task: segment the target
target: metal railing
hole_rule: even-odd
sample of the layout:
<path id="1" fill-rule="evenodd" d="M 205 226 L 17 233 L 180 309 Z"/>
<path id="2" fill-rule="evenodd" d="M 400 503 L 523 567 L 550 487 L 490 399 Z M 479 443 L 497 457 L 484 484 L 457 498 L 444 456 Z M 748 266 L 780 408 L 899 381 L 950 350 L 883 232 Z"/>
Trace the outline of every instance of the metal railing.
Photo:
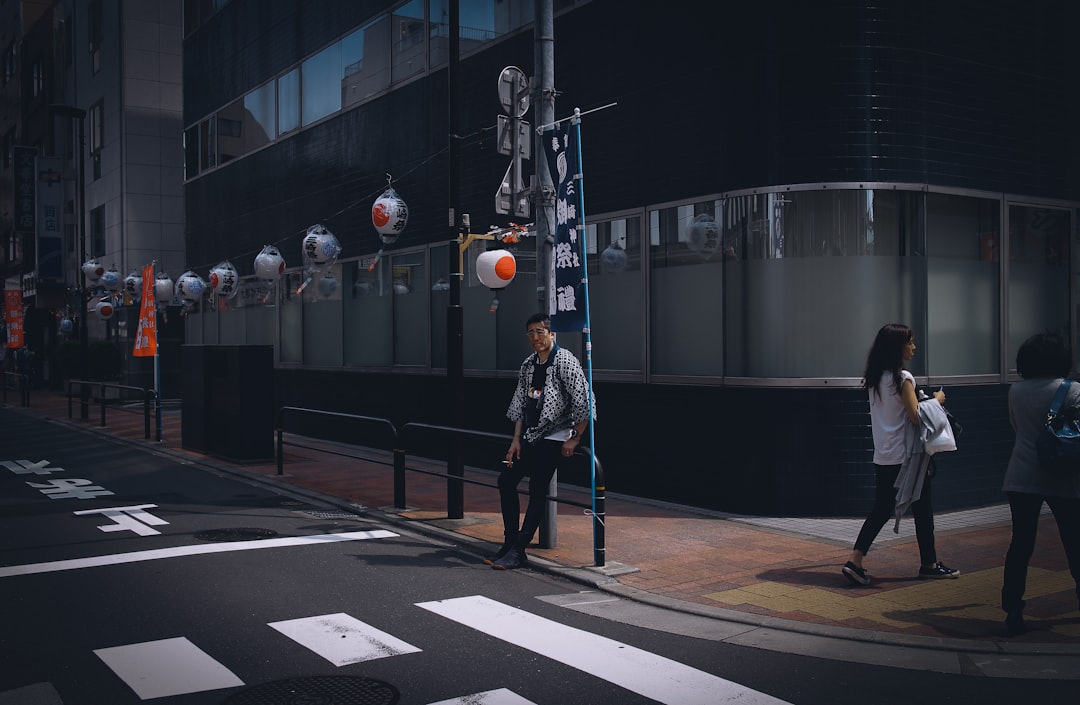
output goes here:
<path id="1" fill-rule="evenodd" d="M 497 484 L 408 465 L 404 440 L 410 435 L 430 438 L 433 434 L 448 435 L 456 439 L 469 438 L 503 442 L 508 445 L 512 436 L 459 428 L 420 423 L 406 423 L 399 431 L 389 419 L 286 406 L 279 409 L 277 428 L 277 475 L 284 475 L 284 446 L 288 445 L 365 460 L 379 465 L 393 465 L 394 507 L 400 509 L 406 509 L 406 471 L 447 479 L 448 516 L 463 516 L 463 506 L 448 506 L 463 501 L 463 494 L 460 490 L 464 483 L 498 489 Z M 381 431 L 386 443 L 369 442 L 364 446 L 394 453 L 392 464 L 379 459 L 331 450 L 325 447 L 284 441 L 284 423 L 286 415 L 310 415 L 318 418 L 354 421 L 371 430 Z M 554 476 L 546 496 L 547 506 L 540 527 L 538 539 L 542 548 L 554 548 L 557 531 L 557 503 L 585 508 L 593 521 L 594 549 L 594 565 L 602 568 L 606 563 L 605 532 L 605 487 L 603 471 L 599 458 L 592 455 L 590 449 L 579 446 L 575 454 L 595 464 L 595 490 L 592 504 L 557 497 L 557 483 Z"/>
<path id="2" fill-rule="evenodd" d="M 72 418 L 73 387 L 78 384 L 80 403 L 85 404 L 89 398 L 85 391 L 92 395 L 95 387 L 99 393 L 92 400 L 100 406 L 100 427 L 106 427 L 106 409 L 110 406 L 117 410 L 132 413 L 138 413 L 121 405 L 126 401 L 120 394 L 124 390 L 140 392 L 144 425 L 144 439 L 151 440 L 151 404 L 153 404 L 155 421 L 156 434 L 155 441 L 162 442 L 161 398 L 155 389 L 90 380 L 67 380 L 68 419 Z M 109 397 L 108 390 L 116 391 L 116 395 Z M 85 408 L 81 418 L 86 420 Z"/>
<path id="3" fill-rule="evenodd" d="M 9 388 L 9 381 L 13 390 L 18 391 L 21 406 L 26 407 L 30 407 L 30 380 L 29 375 L 22 373 L 5 371 L 3 374 L 3 382 L 2 387 L 3 401 L 7 402 L 7 392 Z"/>

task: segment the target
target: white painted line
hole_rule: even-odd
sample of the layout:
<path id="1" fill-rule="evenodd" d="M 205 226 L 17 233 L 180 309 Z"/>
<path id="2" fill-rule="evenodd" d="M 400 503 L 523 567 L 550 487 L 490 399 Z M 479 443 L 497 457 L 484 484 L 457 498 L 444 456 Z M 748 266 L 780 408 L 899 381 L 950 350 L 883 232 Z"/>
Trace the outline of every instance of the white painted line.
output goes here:
<path id="1" fill-rule="evenodd" d="M 417 606 L 605 680 L 666 705 L 714 705 L 737 702 L 741 705 L 782 705 L 784 701 L 689 666 L 616 641 L 552 621 L 479 595 L 446 600 L 421 603 Z"/>
<path id="2" fill-rule="evenodd" d="M 229 542 L 183 546 L 76 559 L 0 567 L 0 578 L 121 564 L 196 555 L 308 545 L 395 537 L 399 534 L 384 530 L 370 530 L 344 533 Z"/>
<path id="3" fill-rule="evenodd" d="M 420 649 L 374 627 L 343 613 L 332 614 L 268 623 L 273 628 L 326 659 L 337 667 L 397 655 L 420 652 Z"/>
<path id="4" fill-rule="evenodd" d="M 441 701 L 429 705 L 536 705 L 533 701 L 527 700 L 508 689 L 502 688 L 493 690 Z"/>
<path id="5" fill-rule="evenodd" d="M 238 677 L 187 639 L 181 637 L 94 650 L 95 654 L 143 700 L 245 685 Z"/>

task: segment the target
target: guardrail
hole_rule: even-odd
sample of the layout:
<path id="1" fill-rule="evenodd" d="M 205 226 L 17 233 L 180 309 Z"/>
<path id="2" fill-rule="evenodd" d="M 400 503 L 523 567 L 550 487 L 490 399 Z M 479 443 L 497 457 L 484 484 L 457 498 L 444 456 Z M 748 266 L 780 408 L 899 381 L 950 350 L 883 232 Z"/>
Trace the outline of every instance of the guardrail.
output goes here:
<path id="1" fill-rule="evenodd" d="M 277 428 L 277 475 L 284 475 L 284 446 L 288 445 L 366 460 L 375 464 L 388 465 L 385 461 L 332 451 L 326 448 L 284 441 L 284 420 L 287 415 L 310 415 L 319 418 L 355 421 L 371 430 L 379 431 L 387 442 L 382 444 L 370 440 L 365 446 L 393 452 L 394 506 L 399 509 L 406 508 L 406 471 L 445 478 L 447 482 L 448 516 L 462 516 L 464 507 L 448 505 L 463 501 L 463 483 L 498 489 L 497 484 L 417 467 L 408 467 L 404 440 L 409 434 L 429 436 L 435 434 L 448 435 L 458 439 L 465 437 L 503 442 L 508 446 L 512 436 L 459 428 L 421 423 L 406 423 L 399 431 L 389 419 L 286 406 L 279 409 Z M 594 551 L 594 565 L 602 568 L 606 562 L 605 531 L 605 487 L 602 465 L 590 449 L 579 446 L 575 454 L 592 461 L 595 474 L 595 490 L 590 504 L 557 497 L 557 479 L 553 477 L 546 497 L 547 505 L 540 527 L 538 539 L 542 548 L 555 547 L 557 530 L 557 502 L 586 509 L 593 519 Z"/>
<path id="2" fill-rule="evenodd" d="M 20 405 L 26 407 L 30 407 L 30 380 L 29 375 L 22 373 L 4 371 L 3 376 L 2 392 L 4 402 L 7 402 L 7 395 L 9 380 L 12 384 L 11 389 L 18 391 L 20 396 Z"/>
<path id="3" fill-rule="evenodd" d="M 157 443 L 162 441 L 161 399 L 155 389 L 90 380 L 67 380 L 68 417 L 72 419 L 73 386 L 78 385 L 80 402 L 82 410 L 81 418 L 85 421 L 88 417 L 86 406 L 95 387 L 99 390 L 99 394 L 92 400 L 100 406 L 100 427 L 106 427 L 106 409 L 112 404 L 116 410 L 137 414 L 115 403 L 125 401 L 118 393 L 126 390 L 139 392 L 141 396 L 144 425 L 144 436 L 146 440 L 151 440 L 150 408 L 153 401 Z M 107 390 L 116 390 L 117 396 L 108 397 Z"/>

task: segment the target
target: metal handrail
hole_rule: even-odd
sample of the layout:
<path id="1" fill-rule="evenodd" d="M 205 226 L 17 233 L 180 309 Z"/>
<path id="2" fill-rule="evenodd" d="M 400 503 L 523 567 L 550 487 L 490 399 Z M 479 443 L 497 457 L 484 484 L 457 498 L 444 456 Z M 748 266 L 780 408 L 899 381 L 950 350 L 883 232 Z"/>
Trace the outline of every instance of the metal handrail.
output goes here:
<path id="1" fill-rule="evenodd" d="M 295 443 L 286 443 L 284 439 L 284 418 L 286 414 L 306 414 L 350 420 L 389 427 L 392 439 L 391 445 L 380 450 L 393 450 L 394 494 L 394 506 L 403 510 L 406 506 L 406 491 L 405 470 L 448 479 L 448 497 L 462 497 L 463 493 L 450 491 L 452 483 L 466 483 L 498 489 L 498 484 L 470 479 L 448 473 L 407 466 L 406 461 L 407 452 L 400 441 L 411 431 L 434 432 L 508 442 L 512 439 L 507 435 L 454 427 L 412 422 L 406 423 L 399 431 L 389 419 L 287 406 L 278 411 L 277 442 L 277 474 L 282 476 L 284 467 L 284 445 L 290 445 L 334 453 L 333 451 Z M 605 533 L 605 488 L 603 468 L 599 458 L 592 454 L 590 449 L 579 446 L 575 453 L 589 458 L 596 474 L 595 491 L 592 504 L 588 504 L 560 498 L 551 494 L 544 496 L 549 503 L 561 503 L 585 508 L 593 518 L 594 536 L 594 565 L 602 568 L 606 562 Z M 541 524 L 540 544 L 546 548 L 554 547 L 554 540 L 546 540 L 545 535 L 554 536 L 557 513 L 549 510 Z M 462 514 L 463 507 L 449 507 L 448 512 Z"/>
<path id="2" fill-rule="evenodd" d="M 151 440 L 150 411 L 151 400 L 154 404 L 156 427 L 156 441 L 161 443 L 162 437 L 161 402 L 160 397 L 156 389 L 90 380 L 82 380 L 74 379 L 67 381 L 68 419 L 72 418 L 73 385 L 79 385 L 81 403 L 86 405 L 87 401 L 86 391 L 92 391 L 95 385 L 101 390 L 97 399 L 100 409 L 100 427 L 106 427 L 106 410 L 109 400 L 106 395 L 106 389 L 118 390 L 127 390 L 140 392 L 142 396 L 144 424 L 144 439 Z M 84 412 L 81 419 L 86 419 L 88 415 Z M 118 396 L 115 400 L 122 400 Z"/>
<path id="3" fill-rule="evenodd" d="M 5 371 L 3 374 L 3 383 L 0 387 L 2 387 L 3 400 L 7 402 L 7 382 L 9 377 L 18 382 L 11 387 L 18 390 L 20 395 L 20 406 L 25 407 L 30 407 L 30 378 L 28 374 L 15 372 L 9 372 Z"/>

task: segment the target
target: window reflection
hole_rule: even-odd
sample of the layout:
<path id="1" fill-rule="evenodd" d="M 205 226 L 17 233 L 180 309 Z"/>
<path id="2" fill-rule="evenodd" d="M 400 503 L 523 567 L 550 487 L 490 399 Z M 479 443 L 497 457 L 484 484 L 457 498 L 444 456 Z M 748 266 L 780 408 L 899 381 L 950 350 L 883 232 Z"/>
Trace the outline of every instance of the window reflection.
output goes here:
<path id="1" fill-rule="evenodd" d="M 335 43 L 302 63 L 302 124 L 306 126 L 341 109 L 341 95 L 339 77 L 341 73 L 341 43 Z"/>
<path id="2" fill-rule="evenodd" d="M 392 82 L 399 82 L 422 72 L 426 69 L 426 36 L 424 0 L 413 0 L 395 11 L 391 17 L 391 30 L 394 41 L 392 49 Z"/>
<path id="3" fill-rule="evenodd" d="M 278 136 L 300 128 L 300 92 L 299 69 L 294 69 L 279 77 L 278 82 Z"/>
<path id="4" fill-rule="evenodd" d="M 341 89 L 341 101 L 343 106 L 349 106 L 385 90 L 389 85 L 389 57 L 390 53 L 389 38 L 390 22 L 385 15 L 347 35 L 341 42 L 342 60 Z"/>
<path id="5" fill-rule="evenodd" d="M 1027 337 L 1046 329 L 1057 330 L 1071 340 L 1069 306 L 1070 288 L 1069 273 L 1070 251 L 1070 214 L 1068 210 L 1033 206 L 1010 205 L 1008 209 L 1009 301 L 1008 369 L 1015 369 L 1015 358 L 1020 345 Z"/>

